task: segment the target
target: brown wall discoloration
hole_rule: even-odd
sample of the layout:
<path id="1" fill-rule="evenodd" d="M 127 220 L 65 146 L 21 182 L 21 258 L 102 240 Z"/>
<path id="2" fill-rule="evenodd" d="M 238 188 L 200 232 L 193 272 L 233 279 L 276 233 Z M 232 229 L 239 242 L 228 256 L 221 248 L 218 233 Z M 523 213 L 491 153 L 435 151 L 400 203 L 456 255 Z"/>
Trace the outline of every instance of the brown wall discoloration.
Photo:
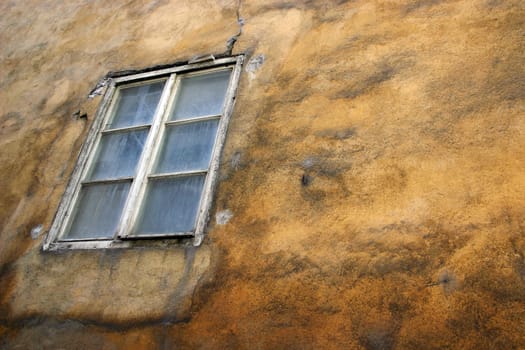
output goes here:
<path id="1" fill-rule="evenodd" d="M 0 201 L 0 346 L 88 348 L 207 348 L 516 349 L 525 347 L 525 140 L 523 136 L 525 103 L 525 7 L 520 0 L 272 1 L 173 1 L 100 3 L 82 0 L 65 4 L 2 2 L 0 26 L 0 160 L 2 197 Z M 239 32 L 238 13 L 245 23 L 232 51 L 260 61 L 243 72 L 221 164 L 221 175 L 211 215 L 226 209 L 234 215 L 220 226 L 211 220 L 203 246 L 195 248 L 181 244 L 174 247 L 42 253 L 43 234 L 31 236 L 31 230 L 41 224 L 48 231 L 78 153 L 101 99 L 86 97 L 106 73 L 185 61 L 200 54 L 225 54 L 228 40 Z M 87 119 L 74 117 L 79 110 Z"/>

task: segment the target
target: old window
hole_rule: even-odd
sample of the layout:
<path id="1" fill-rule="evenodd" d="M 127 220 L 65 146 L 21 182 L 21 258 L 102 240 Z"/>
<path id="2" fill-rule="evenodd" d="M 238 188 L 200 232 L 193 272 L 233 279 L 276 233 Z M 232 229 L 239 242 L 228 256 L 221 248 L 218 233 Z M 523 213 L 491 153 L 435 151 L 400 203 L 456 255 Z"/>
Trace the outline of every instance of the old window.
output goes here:
<path id="1" fill-rule="evenodd" d="M 200 244 L 206 223 L 218 167 L 220 154 L 233 104 L 242 57 L 233 57 L 169 68 L 163 70 L 113 78 L 95 120 L 91 131 L 80 155 L 78 163 L 44 245 L 43 249 L 125 247 L 142 238 L 159 239 L 178 237 L 194 237 L 194 244 Z"/>

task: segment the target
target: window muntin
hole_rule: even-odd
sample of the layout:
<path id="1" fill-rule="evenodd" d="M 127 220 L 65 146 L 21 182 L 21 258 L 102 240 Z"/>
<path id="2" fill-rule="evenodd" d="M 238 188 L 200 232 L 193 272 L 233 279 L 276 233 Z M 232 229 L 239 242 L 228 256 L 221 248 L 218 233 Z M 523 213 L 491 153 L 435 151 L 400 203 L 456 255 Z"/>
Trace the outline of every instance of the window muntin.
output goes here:
<path id="1" fill-rule="evenodd" d="M 156 80 L 127 83 L 125 77 L 115 79 L 99 115 L 88 138 L 91 142 L 82 153 L 74 175 L 78 178 L 75 186 L 73 179 L 64 197 L 43 249 L 117 247 L 130 245 L 126 238 L 143 238 L 181 236 L 195 236 L 194 244 L 200 244 L 211 201 L 211 194 L 218 166 L 218 159 L 225 135 L 227 124 L 233 105 L 233 98 L 242 62 L 241 57 L 220 60 L 220 67 L 213 67 L 213 63 L 200 65 L 207 69 L 196 70 L 194 66 L 177 67 L 159 72 L 164 78 L 158 78 L 151 72 L 142 75 Z M 115 82 L 125 82 L 115 87 Z"/>

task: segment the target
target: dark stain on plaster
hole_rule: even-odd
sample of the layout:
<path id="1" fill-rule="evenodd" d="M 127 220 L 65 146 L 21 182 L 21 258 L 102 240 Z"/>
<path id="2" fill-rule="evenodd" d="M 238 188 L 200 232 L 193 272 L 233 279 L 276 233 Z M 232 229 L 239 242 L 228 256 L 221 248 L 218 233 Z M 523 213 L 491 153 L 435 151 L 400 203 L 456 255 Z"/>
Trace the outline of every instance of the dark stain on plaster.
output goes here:
<path id="1" fill-rule="evenodd" d="M 305 173 L 306 174 L 303 174 L 301 178 L 301 182 L 302 186 L 308 186 L 313 180 L 313 178 L 309 175 Z"/>
<path id="2" fill-rule="evenodd" d="M 55 118 L 54 123 L 56 124 L 43 130 L 33 130 L 32 132 L 35 138 L 41 138 L 35 142 L 30 146 L 38 145 L 39 142 L 47 142 L 47 146 L 30 153 L 35 156 L 33 158 L 36 162 L 35 170 L 33 173 L 32 180 L 30 183 L 26 193 L 27 197 L 32 197 L 41 187 L 41 180 L 44 174 L 40 174 L 44 167 L 42 166 L 47 160 L 54 144 L 58 141 L 63 134 L 63 132 L 67 126 L 67 123 Z M 55 132 L 49 137 L 44 135 L 49 132 L 50 133 Z M 67 106 L 70 106 L 68 102 Z"/>
<path id="3" fill-rule="evenodd" d="M 305 159 L 301 162 L 299 166 L 304 169 L 307 169 L 310 174 L 320 175 L 327 177 L 335 177 L 353 168 L 350 160 L 342 161 L 335 157 L 331 157 L 327 154 L 323 154 L 319 156 L 310 156 Z"/>
<path id="4" fill-rule="evenodd" d="M 4 288 L 0 288 L 0 325 L 12 330 L 40 327 L 47 327 L 51 324 L 56 323 L 65 328 L 70 323 L 80 324 L 84 327 L 92 327 L 104 329 L 114 332 L 130 331 L 134 329 L 160 325 L 172 325 L 189 322 L 191 318 L 191 303 L 185 306 L 184 301 L 192 300 L 192 296 L 188 299 L 186 294 L 188 287 L 188 282 L 193 269 L 196 247 L 187 247 L 185 251 L 185 263 L 183 276 L 177 285 L 165 308 L 163 316 L 146 316 L 135 319 L 109 319 L 103 320 L 97 315 L 91 315 L 88 311 L 81 314 L 50 315 L 32 312 L 15 316 L 11 315 L 8 300 L 13 291 L 16 274 L 15 275 L 14 261 L 2 265 L 0 269 L 0 279 Z M 98 262 L 101 271 L 108 271 L 111 281 L 111 274 L 118 269 L 121 259 L 127 250 L 123 249 L 96 251 L 61 251 L 54 254 L 41 253 L 42 259 L 56 259 L 56 254 L 65 255 L 66 260 L 74 255 L 95 254 L 99 256 Z M 104 278 L 100 278 L 95 284 L 105 283 Z M 105 289 L 104 285 L 98 286 Z M 95 292 L 92 297 L 97 297 Z"/>
<path id="5" fill-rule="evenodd" d="M 447 296 L 453 292 L 458 288 L 459 284 L 457 278 L 454 273 L 448 270 L 443 270 L 439 275 L 437 281 L 438 285 L 440 285 Z"/>
<path id="6" fill-rule="evenodd" d="M 356 132 L 356 128 L 328 128 L 330 129 L 326 129 L 319 131 L 315 132 L 315 135 L 319 137 L 340 140 L 344 140 L 352 137 L 355 136 Z"/>
<path id="7" fill-rule="evenodd" d="M 525 284 L 522 278 L 517 273 L 509 274 L 503 274 L 497 270 L 496 266 L 487 266 L 487 264 L 481 264 L 480 269 L 474 273 L 466 276 L 464 281 L 465 287 L 469 290 L 475 290 L 483 293 L 495 301 L 500 303 L 525 302 Z"/>
<path id="8" fill-rule="evenodd" d="M 276 82 L 281 92 L 278 97 L 272 98 L 266 102 L 261 112 L 261 115 L 268 116 L 281 105 L 286 105 L 292 103 L 299 103 L 301 102 L 313 93 L 313 88 L 310 83 L 314 75 L 300 75 L 290 72 L 281 72 L 276 78 Z"/>
<path id="9" fill-rule="evenodd" d="M 434 101 L 438 107 L 433 120 L 434 128 L 445 128 L 451 130 L 448 124 L 472 115 L 476 115 L 493 107 L 507 102 L 514 103 L 525 99 L 525 68 L 522 63 L 525 58 L 525 41 L 523 36 L 517 28 L 523 28 L 525 24 L 525 19 L 516 15 L 509 15 L 496 22 L 487 20 L 478 24 L 504 37 L 515 38 L 513 46 L 502 44 L 480 58 L 473 59 L 469 57 L 469 53 L 465 51 L 466 59 L 450 68 L 447 75 L 441 78 L 429 81 L 425 89 L 430 101 Z M 479 60 L 486 60 L 489 68 L 485 74 L 464 75 L 462 79 L 456 78 L 466 71 L 476 72 Z"/>
<path id="10" fill-rule="evenodd" d="M 348 87 L 341 90 L 331 96 L 335 99 L 352 99 L 364 94 L 368 92 L 378 85 L 391 79 L 395 74 L 394 68 L 390 67 L 384 67 L 374 72 L 370 75 L 366 76 L 363 80 L 359 80 L 350 82 Z"/>
<path id="11" fill-rule="evenodd" d="M 335 83 L 339 83 L 345 87 L 327 95 L 331 99 L 353 99 L 370 92 L 376 88 L 414 67 L 416 63 L 416 54 L 411 51 L 404 51 L 402 52 L 396 52 L 382 57 L 378 60 L 374 62 L 359 62 L 355 68 L 353 64 L 347 66 L 346 70 L 342 71 L 338 63 L 341 58 L 336 54 L 323 58 L 323 66 L 329 67 L 325 73 L 322 69 L 315 74 L 317 75 L 325 75 L 327 79 Z M 341 49 L 348 50 L 346 46 L 357 44 L 352 41 L 343 45 Z M 372 37 L 372 44 L 379 39 Z"/>
<path id="12" fill-rule="evenodd" d="M 168 303 L 164 309 L 165 315 L 162 321 L 163 324 L 170 324 L 182 322 L 186 323 L 191 320 L 191 315 L 190 311 L 194 297 L 186 295 L 190 282 L 192 270 L 194 268 L 195 256 L 197 247 L 185 247 L 184 254 L 184 268 L 182 277 L 179 281 L 173 292 L 168 299 Z M 189 301 L 185 305 L 184 301 Z"/>
<path id="13" fill-rule="evenodd" d="M 297 1 L 282 1 L 271 4 L 265 5 L 260 8 L 259 13 L 275 10 L 281 10 L 298 9 L 302 10 L 315 9 L 324 9 L 327 7 L 335 6 L 339 6 L 356 0 L 331 0 L 327 1 L 313 0 L 299 0 Z"/>
<path id="14" fill-rule="evenodd" d="M 145 4 L 141 7 L 131 7 L 131 10 L 127 10 L 127 11 L 130 16 L 137 17 L 148 15 L 157 10 L 161 7 L 165 5 L 169 4 L 169 0 L 154 0 Z"/>
<path id="15" fill-rule="evenodd" d="M 408 3 L 402 6 L 401 13 L 404 15 L 408 15 L 412 13 L 413 12 L 420 10 L 426 10 L 434 6 L 444 2 L 444 0 L 409 0 Z"/>
<path id="16" fill-rule="evenodd" d="M 22 316 L 7 318 L 0 318 L 0 325 L 4 326 L 11 329 L 25 329 L 40 326 L 46 327 L 50 324 L 57 323 L 62 327 L 66 327 L 70 324 L 78 324 L 84 327 L 95 327 L 116 332 L 127 331 L 152 326 L 156 326 L 162 324 L 162 319 L 158 318 L 151 318 L 145 317 L 139 320 L 128 320 L 120 322 L 105 322 L 100 320 L 100 317 L 94 318 L 90 318 L 83 315 L 79 318 L 73 316 L 65 317 L 53 317 L 46 314 L 34 313 Z"/>
<path id="17" fill-rule="evenodd" d="M 337 50 L 344 52 L 351 50 L 361 50 L 366 49 L 372 45 L 388 45 L 392 41 L 397 39 L 395 35 L 388 33 L 373 34 L 364 33 L 360 33 L 352 36 L 343 41 L 341 45 L 337 47 Z"/>
<path id="18" fill-rule="evenodd" d="M 2 307 L 7 307 L 7 299 L 11 294 L 13 290 L 9 287 L 14 278 L 14 263 L 32 246 L 40 242 L 33 239 L 31 233 L 32 229 L 44 221 L 46 215 L 45 211 L 36 212 L 26 223 L 15 228 L 16 233 L 8 243 L 11 249 L 5 251 L 4 256 L 1 257 L 0 274 L 0 279 L 2 286 L 7 286 L 4 288 L 0 288 L 0 312 Z M 8 315 L 7 311 L 4 315 Z"/>
<path id="19" fill-rule="evenodd" d="M 265 263 L 261 267 L 260 274 L 257 278 L 271 277 L 272 278 L 281 278 L 300 273 L 306 270 L 313 270 L 318 272 L 321 271 L 320 267 L 315 264 L 311 259 L 306 256 L 300 256 L 296 254 L 291 254 L 283 252 L 276 252 L 278 253 L 265 254 L 264 259 Z"/>
<path id="20" fill-rule="evenodd" d="M 9 298 L 13 291 L 16 286 L 15 281 L 16 273 L 15 275 L 14 261 L 8 261 L 3 263 L 0 267 L 0 279 L 2 288 L 0 288 L 0 324 L 4 322 L 8 323 L 11 311 L 9 305 Z"/>
<path id="21" fill-rule="evenodd" d="M 342 176 L 352 168 L 352 164 L 351 160 L 342 161 L 334 157 L 325 154 L 317 156 L 311 156 L 305 159 L 299 165 L 304 171 L 301 181 L 301 194 L 304 200 L 314 206 L 318 210 L 324 211 L 328 209 L 326 199 L 333 200 L 341 196 L 344 197 L 351 195 L 351 192 Z M 337 194 L 334 198 L 334 193 L 331 193 L 334 187 L 337 188 Z M 321 181 L 313 181 L 318 178 Z M 329 186 L 330 190 L 323 186 Z"/>
<path id="22" fill-rule="evenodd" d="M 486 0 L 485 2 L 485 6 L 491 9 L 497 8 L 502 6 L 503 4 L 508 3 L 508 1 L 502 0 Z"/>
<path id="23" fill-rule="evenodd" d="M 0 135 L 6 135 L 14 133 L 18 131 L 22 127 L 24 123 L 24 119 L 19 112 L 10 112 L 3 114 L 0 118 Z"/>
<path id="24" fill-rule="evenodd" d="M 395 339 L 395 335 L 393 331 L 392 326 L 384 325 L 376 325 L 367 330 L 359 339 L 361 344 L 365 347 L 366 350 L 387 350 L 394 349 Z"/>
<path id="25" fill-rule="evenodd" d="M 101 271 L 109 271 L 110 280 L 115 271 L 117 271 L 121 260 L 125 250 L 117 249 L 107 249 L 102 251 L 98 259 L 98 265 Z"/>
<path id="26" fill-rule="evenodd" d="M 510 243 L 515 257 L 513 266 L 515 271 L 524 283 L 525 281 L 525 242 L 519 240 L 519 236 L 520 237 L 524 236 L 525 232 L 525 228 L 519 227 L 519 233 L 514 236 L 510 239 Z"/>

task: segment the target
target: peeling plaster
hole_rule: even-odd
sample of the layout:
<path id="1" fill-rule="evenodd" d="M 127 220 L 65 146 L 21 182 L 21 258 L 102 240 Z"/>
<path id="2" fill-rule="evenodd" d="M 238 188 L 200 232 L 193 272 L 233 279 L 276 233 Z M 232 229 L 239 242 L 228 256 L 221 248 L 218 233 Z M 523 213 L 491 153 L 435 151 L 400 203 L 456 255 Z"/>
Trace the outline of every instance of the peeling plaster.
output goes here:
<path id="1" fill-rule="evenodd" d="M 92 89 L 88 95 L 88 99 L 91 99 L 97 96 L 99 96 L 103 94 L 106 86 L 107 86 L 111 78 L 105 77 L 99 81 L 95 87 L 95 88 Z"/>
<path id="2" fill-rule="evenodd" d="M 32 228 L 30 233 L 32 238 L 33 239 L 37 239 L 40 235 L 42 233 L 43 225 L 41 224 L 38 225 Z"/>
<path id="3" fill-rule="evenodd" d="M 218 225 L 223 225 L 227 224 L 232 217 L 233 217 L 233 213 L 228 209 L 226 209 L 216 213 L 216 221 Z"/>
<path id="4" fill-rule="evenodd" d="M 254 80 L 256 72 L 258 71 L 263 64 L 266 58 L 264 54 L 259 54 L 259 55 L 252 57 L 249 61 L 245 68 L 246 72 L 248 72 L 250 80 Z"/>

